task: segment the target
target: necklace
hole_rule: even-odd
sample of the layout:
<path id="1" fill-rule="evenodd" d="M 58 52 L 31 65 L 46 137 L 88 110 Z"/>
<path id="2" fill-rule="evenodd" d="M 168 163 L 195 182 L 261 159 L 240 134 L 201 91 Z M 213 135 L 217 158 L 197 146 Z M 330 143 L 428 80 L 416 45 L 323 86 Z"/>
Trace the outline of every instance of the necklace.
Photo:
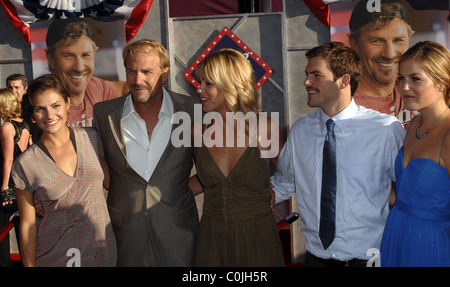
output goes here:
<path id="1" fill-rule="evenodd" d="M 421 120 L 416 127 L 415 132 L 415 136 L 417 139 L 421 139 L 426 136 L 429 131 L 429 129 L 428 129 L 421 135 L 419 135 L 419 131 L 422 123 L 423 122 L 423 118 L 421 115 Z"/>

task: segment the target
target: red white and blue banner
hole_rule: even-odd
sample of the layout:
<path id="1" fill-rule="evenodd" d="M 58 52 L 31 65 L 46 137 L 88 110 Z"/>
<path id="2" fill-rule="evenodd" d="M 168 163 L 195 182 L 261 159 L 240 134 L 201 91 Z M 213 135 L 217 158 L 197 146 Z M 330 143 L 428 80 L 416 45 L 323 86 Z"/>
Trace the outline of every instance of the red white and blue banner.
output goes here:
<path id="1" fill-rule="evenodd" d="M 308 7 L 313 14 L 315 16 L 325 25 L 330 28 L 330 3 L 340 1 L 338 0 L 304 0 L 304 2 Z"/>
<path id="2" fill-rule="evenodd" d="M 2 0 L 1 3 L 12 23 L 21 33 L 30 45 L 31 40 L 29 24 L 42 20 L 91 17 L 110 16 L 123 16 L 125 20 L 126 41 L 128 42 L 133 39 L 136 34 L 143 23 L 154 0 L 86 0 L 82 1 L 74 0 Z"/>

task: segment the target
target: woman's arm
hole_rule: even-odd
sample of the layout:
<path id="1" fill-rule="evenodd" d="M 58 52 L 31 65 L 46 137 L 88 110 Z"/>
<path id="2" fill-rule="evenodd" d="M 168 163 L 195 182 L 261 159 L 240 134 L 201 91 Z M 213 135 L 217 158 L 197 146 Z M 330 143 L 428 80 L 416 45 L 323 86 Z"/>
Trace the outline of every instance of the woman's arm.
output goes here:
<path id="1" fill-rule="evenodd" d="M 20 217 L 20 245 L 21 257 L 22 263 L 24 267 L 32 267 L 36 266 L 36 248 L 37 234 L 36 217 L 34 205 L 33 192 L 21 190 L 16 188 L 16 195 Z"/>
<path id="2" fill-rule="evenodd" d="M 191 176 L 188 183 L 189 187 L 195 196 L 203 192 L 203 188 L 197 176 L 198 175 L 194 175 L 192 176 Z"/>
<path id="3" fill-rule="evenodd" d="M 441 159 L 442 157 L 441 163 L 444 162 L 444 166 L 446 169 L 449 176 L 450 178 L 450 132 L 445 136 L 444 140 L 441 155 Z"/>
<path id="4" fill-rule="evenodd" d="M 258 145 L 260 149 L 265 156 L 264 157 L 268 158 L 272 163 L 274 167 L 276 167 L 279 155 L 284 145 L 284 142 L 281 129 L 278 122 L 270 117 L 260 117 L 259 121 L 258 134 Z M 265 130 L 261 129 L 261 125 L 265 125 L 265 129 L 266 134 L 261 134 Z"/>
<path id="5" fill-rule="evenodd" d="M 270 151 L 269 155 L 269 159 L 272 164 L 274 168 L 276 168 L 279 156 L 282 149 L 284 145 L 284 141 L 282 136 L 282 132 L 278 122 L 274 120 L 270 117 L 260 117 L 260 121 L 259 125 L 266 124 L 266 134 L 264 135 L 261 134 L 261 128 L 258 129 L 258 145 L 260 149 L 265 152 Z M 273 185 L 270 183 L 270 200 L 269 205 L 273 213 L 275 210 L 275 193 L 273 189 Z M 269 145 L 266 144 L 269 143 Z"/>
<path id="6" fill-rule="evenodd" d="M 11 171 L 12 166 L 14 159 L 14 142 L 15 130 L 13 126 L 10 122 L 5 122 L 2 126 L 0 130 L 0 135 L 2 146 L 3 162 L 2 171 L 3 179 L 1 183 L 1 189 L 8 187 Z"/>
<path id="7" fill-rule="evenodd" d="M 103 185 L 106 190 L 110 189 L 109 188 L 110 183 L 110 179 L 109 168 L 107 163 L 105 157 L 102 157 L 101 160 L 101 164 L 104 174 L 104 178 Z"/>

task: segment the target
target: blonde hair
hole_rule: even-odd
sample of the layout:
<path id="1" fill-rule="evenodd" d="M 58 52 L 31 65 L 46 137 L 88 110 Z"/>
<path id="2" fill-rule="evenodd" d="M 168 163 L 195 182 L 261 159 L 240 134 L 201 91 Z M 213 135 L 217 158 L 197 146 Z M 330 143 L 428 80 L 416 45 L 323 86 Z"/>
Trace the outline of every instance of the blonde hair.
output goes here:
<path id="1" fill-rule="evenodd" d="M 242 53 L 232 49 L 226 48 L 207 56 L 204 60 L 200 62 L 196 69 L 196 74 L 201 78 L 217 86 L 221 91 L 228 107 L 231 112 L 242 112 L 245 114 L 249 112 L 259 113 L 259 94 L 255 88 L 255 84 L 252 65 Z"/>
<path id="2" fill-rule="evenodd" d="M 162 45 L 162 44 L 154 40 L 144 39 L 137 41 L 133 42 L 126 45 L 122 53 L 123 61 L 125 68 L 127 67 L 127 61 L 128 57 L 136 54 L 146 52 L 144 53 L 155 52 L 159 55 L 160 61 L 160 65 L 162 72 L 166 68 L 170 68 L 170 61 L 168 52 Z"/>
<path id="3" fill-rule="evenodd" d="M 0 89 L 0 111 L 1 117 L 5 122 L 8 121 L 13 118 L 21 117 L 22 115 L 21 104 L 17 96 L 11 90 L 4 88 L 6 89 Z"/>
<path id="4" fill-rule="evenodd" d="M 431 41 L 424 41 L 416 44 L 406 51 L 402 56 L 399 61 L 400 64 L 407 60 L 412 60 L 422 65 L 426 72 L 428 74 L 435 84 L 441 84 L 446 88 L 443 92 L 446 104 L 450 107 L 450 52 L 445 46 Z"/>

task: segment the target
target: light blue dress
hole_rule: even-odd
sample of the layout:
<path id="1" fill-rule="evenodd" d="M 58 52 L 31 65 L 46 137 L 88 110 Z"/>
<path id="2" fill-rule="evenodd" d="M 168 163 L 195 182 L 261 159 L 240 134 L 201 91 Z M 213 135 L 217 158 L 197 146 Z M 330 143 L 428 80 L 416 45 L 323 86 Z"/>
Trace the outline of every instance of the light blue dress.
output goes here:
<path id="1" fill-rule="evenodd" d="M 381 266 L 387 267 L 394 266 L 450 266 L 450 179 L 446 169 L 440 165 L 440 159 L 438 163 L 424 157 L 411 160 L 405 169 L 403 165 L 403 146 L 397 156 L 395 165 L 397 182 L 396 189 L 397 197 L 395 205 L 389 215 L 384 232 L 381 247 Z"/>

